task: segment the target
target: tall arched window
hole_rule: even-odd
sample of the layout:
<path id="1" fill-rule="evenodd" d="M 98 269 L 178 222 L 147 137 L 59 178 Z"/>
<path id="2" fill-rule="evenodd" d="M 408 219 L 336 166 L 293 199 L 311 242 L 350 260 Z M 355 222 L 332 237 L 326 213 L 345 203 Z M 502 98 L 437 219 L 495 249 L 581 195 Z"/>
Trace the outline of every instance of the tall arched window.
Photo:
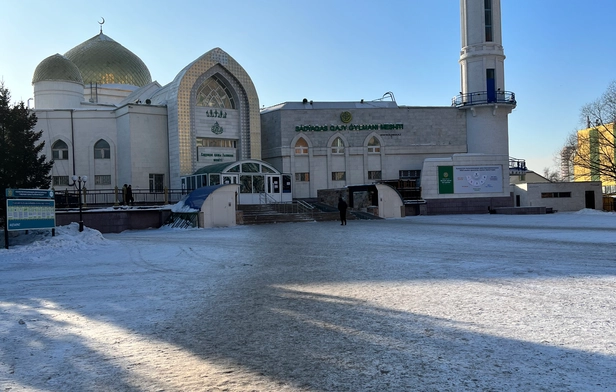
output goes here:
<path id="1" fill-rule="evenodd" d="M 380 151 L 380 143 L 378 139 L 374 136 L 372 136 L 368 143 L 368 152 L 371 153 L 379 153 Z"/>
<path id="2" fill-rule="evenodd" d="M 333 141 L 332 146 L 332 153 L 335 154 L 343 154 L 344 152 L 344 145 L 343 140 L 339 137 L 338 137 Z"/>
<path id="3" fill-rule="evenodd" d="M 97 159 L 110 159 L 110 146 L 108 142 L 102 139 L 95 144 L 94 149 L 94 158 Z"/>
<path id="4" fill-rule="evenodd" d="M 298 155 L 304 155 L 308 154 L 308 145 L 307 141 L 303 138 L 299 138 L 301 139 L 298 139 L 295 145 L 295 154 Z"/>
<path id="5" fill-rule="evenodd" d="M 52 158 L 55 160 L 67 160 L 69 155 L 68 148 L 67 144 L 63 141 L 62 140 L 58 140 L 53 144 L 52 149 Z"/>

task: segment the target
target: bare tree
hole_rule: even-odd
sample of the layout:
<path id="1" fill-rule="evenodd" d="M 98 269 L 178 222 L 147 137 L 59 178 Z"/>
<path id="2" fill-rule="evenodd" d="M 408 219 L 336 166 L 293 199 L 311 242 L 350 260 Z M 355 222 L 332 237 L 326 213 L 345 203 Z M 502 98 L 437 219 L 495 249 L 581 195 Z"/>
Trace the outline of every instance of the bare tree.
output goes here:
<path id="1" fill-rule="evenodd" d="M 543 176 L 548 180 L 551 182 L 558 182 L 562 181 L 561 178 L 559 171 L 553 170 L 549 167 L 544 167 L 543 172 Z"/>
<path id="2" fill-rule="evenodd" d="M 580 111 L 581 123 L 586 125 L 586 129 L 574 132 L 568 136 L 563 151 L 567 151 L 575 170 L 575 180 L 589 180 L 616 181 L 616 144 L 615 137 L 616 105 L 616 81 L 613 81 L 608 87 L 601 97 L 595 101 L 583 106 Z"/>

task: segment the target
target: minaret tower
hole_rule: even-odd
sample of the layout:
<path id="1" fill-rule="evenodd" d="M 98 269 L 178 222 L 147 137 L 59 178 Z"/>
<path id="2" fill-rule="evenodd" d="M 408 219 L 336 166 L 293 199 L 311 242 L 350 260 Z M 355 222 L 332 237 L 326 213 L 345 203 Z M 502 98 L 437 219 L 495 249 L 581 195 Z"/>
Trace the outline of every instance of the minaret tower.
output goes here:
<path id="1" fill-rule="evenodd" d="M 508 115 L 516 105 L 515 94 L 505 89 L 504 61 L 505 57 L 502 44 L 501 19 L 501 0 L 460 0 L 461 22 L 461 49 L 459 62 L 461 67 L 461 93 L 454 98 L 454 106 L 467 111 L 467 152 L 508 156 Z"/>

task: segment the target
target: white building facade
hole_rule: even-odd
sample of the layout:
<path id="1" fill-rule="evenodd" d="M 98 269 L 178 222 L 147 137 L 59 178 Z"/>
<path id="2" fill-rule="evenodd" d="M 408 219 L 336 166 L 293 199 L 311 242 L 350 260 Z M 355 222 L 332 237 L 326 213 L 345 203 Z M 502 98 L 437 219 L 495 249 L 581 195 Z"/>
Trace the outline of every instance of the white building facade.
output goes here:
<path id="1" fill-rule="evenodd" d="M 100 34 L 73 48 L 64 55 L 56 54 L 42 61 L 36 69 L 33 78 L 35 111 L 46 142 L 46 155 L 54 159 L 52 184 L 57 191 L 66 188 L 73 174 L 89 176 L 88 189 L 108 189 L 132 183 L 133 189 L 146 189 L 153 192 L 161 192 L 164 187 L 178 189 L 184 187 L 183 178 L 210 164 L 260 157 L 260 124 L 258 96 L 249 76 L 235 60 L 219 48 L 211 50 L 181 70 L 173 81 L 165 86 L 152 82 L 148 69 L 138 57 L 104 34 L 101 29 Z"/>
<path id="2" fill-rule="evenodd" d="M 262 158 L 285 172 L 291 173 L 295 197 L 314 198 L 320 188 L 337 188 L 360 184 L 405 182 L 421 190 L 421 213 L 486 212 L 490 209 L 512 205 L 509 182 L 508 116 L 516 105 L 515 95 L 505 90 L 504 77 L 504 54 L 502 45 L 500 7 L 500 0 L 461 0 L 461 83 L 460 92 L 448 107 L 407 107 L 380 100 L 369 102 L 315 102 L 306 100 L 281 104 L 262 111 Z"/>
<path id="3" fill-rule="evenodd" d="M 461 87 L 451 105 L 440 107 L 407 107 L 383 99 L 370 102 L 290 102 L 260 110 L 257 92 L 247 72 L 229 55 L 220 48 L 212 49 L 182 69 L 173 81 L 163 86 L 152 80 L 146 65 L 133 53 L 101 32 L 63 55 L 57 54 L 41 61 L 33 76 L 35 109 L 46 143 L 46 154 L 54 158 L 53 185 L 57 190 L 64 190 L 73 174 L 89 176 L 88 189 L 107 189 L 131 183 L 133 188 L 159 192 L 164 188 L 185 189 L 214 184 L 203 173 L 211 173 L 207 166 L 244 161 L 262 161 L 290 178 L 292 198 L 315 198 L 319 189 L 340 188 L 351 185 L 402 181 L 421 190 L 422 213 L 482 212 L 488 208 L 512 205 L 509 186 L 508 115 L 516 104 L 514 93 L 506 91 L 504 81 L 504 56 L 501 33 L 500 0 L 461 0 Z M 263 188 L 253 183 L 251 189 L 258 192 Z"/>

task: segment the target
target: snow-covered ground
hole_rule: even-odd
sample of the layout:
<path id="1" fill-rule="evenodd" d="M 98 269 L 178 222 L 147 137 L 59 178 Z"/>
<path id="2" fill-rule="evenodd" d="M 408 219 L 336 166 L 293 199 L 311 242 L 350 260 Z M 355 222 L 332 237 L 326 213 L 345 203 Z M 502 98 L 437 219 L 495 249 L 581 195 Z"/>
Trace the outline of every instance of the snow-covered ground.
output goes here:
<path id="1" fill-rule="evenodd" d="M 79 234 L 77 224 L 57 228 L 56 236 L 38 233 L 11 238 L 11 249 L 0 249 L 0 391 L 506 391 L 611 391 L 616 390 L 616 214 L 587 211 L 525 216 L 482 215 L 421 216 L 379 221 L 350 221 L 346 227 L 334 222 L 295 223 L 213 229 L 133 231 L 107 235 L 88 229 Z"/>

